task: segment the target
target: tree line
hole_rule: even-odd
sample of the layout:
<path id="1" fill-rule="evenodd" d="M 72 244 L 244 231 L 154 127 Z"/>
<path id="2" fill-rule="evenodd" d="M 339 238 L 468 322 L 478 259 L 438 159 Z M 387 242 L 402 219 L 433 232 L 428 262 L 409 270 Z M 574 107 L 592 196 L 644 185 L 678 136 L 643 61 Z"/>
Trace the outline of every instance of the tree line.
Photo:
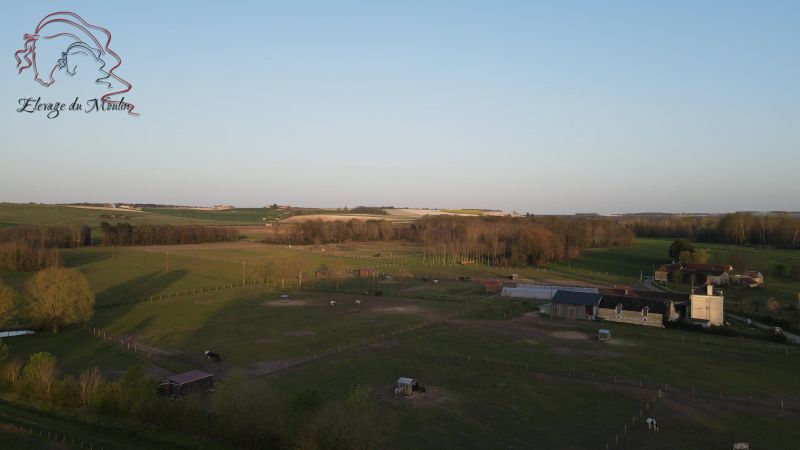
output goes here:
<path id="1" fill-rule="evenodd" d="M 0 229 L 0 269 L 15 271 L 33 271 L 60 264 L 57 248 L 70 248 L 91 245 L 91 229 L 85 225 L 75 225 L 71 226 L 15 227 Z"/>
<path id="2" fill-rule="evenodd" d="M 786 213 L 760 214 L 738 212 L 717 216 L 698 216 L 694 217 L 680 216 L 663 217 L 647 219 L 638 219 L 628 224 L 638 237 L 676 237 L 691 238 L 700 242 L 766 246 L 795 249 L 800 248 L 800 218 Z"/>
<path id="3" fill-rule="evenodd" d="M 611 220 L 569 217 L 483 217 L 427 216 L 412 224 L 394 225 L 390 222 L 382 220 L 361 221 L 353 219 L 348 221 L 331 221 L 313 220 L 296 224 L 288 235 L 289 242 L 311 244 L 401 240 L 421 244 L 425 250 L 426 258 L 437 261 L 472 263 L 501 266 L 523 266 L 543 264 L 578 255 L 583 248 L 615 246 L 629 244 L 634 241 L 634 231 Z"/>
<path id="4" fill-rule="evenodd" d="M 212 440 L 235 448 L 250 449 L 274 448 L 313 449 L 317 448 L 367 450 L 384 447 L 385 422 L 377 411 L 375 394 L 363 386 L 353 386 L 340 398 L 326 398 L 315 390 L 277 391 L 258 381 L 249 381 L 243 372 L 232 371 L 224 381 L 215 383 L 215 390 L 208 395 L 188 396 L 176 402 L 157 395 L 159 381 L 145 375 L 141 366 L 132 366 L 119 379 L 107 379 L 96 366 L 75 374 L 61 373 L 56 356 L 46 352 L 33 353 L 25 362 L 10 356 L 9 348 L 0 339 L 0 392 L 14 392 L 19 401 L 68 414 L 91 415 L 117 418 L 193 436 L 204 441 Z"/>
<path id="5" fill-rule="evenodd" d="M 212 227 L 192 225 L 155 225 L 145 224 L 135 226 L 129 223 L 118 223 L 114 225 L 107 222 L 101 222 L 101 228 L 103 245 L 127 246 L 132 245 L 173 245 L 228 241 L 235 241 L 239 239 L 239 232 L 233 228 L 223 227 Z"/>

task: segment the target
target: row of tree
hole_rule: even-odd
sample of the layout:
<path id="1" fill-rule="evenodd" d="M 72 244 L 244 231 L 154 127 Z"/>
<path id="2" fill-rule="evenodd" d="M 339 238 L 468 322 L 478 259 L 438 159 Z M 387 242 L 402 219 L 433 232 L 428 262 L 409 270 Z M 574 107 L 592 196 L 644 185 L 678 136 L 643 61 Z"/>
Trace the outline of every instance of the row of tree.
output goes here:
<path id="1" fill-rule="evenodd" d="M 14 391 L 19 398 L 31 403 L 59 409 L 67 414 L 90 413 L 130 420 L 194 436 L 199 440 L 215 440 L 236 448 L 250 449 L 275 448 L 312 449 L 318 448 L 368 450 L 382 447 L 382 421 L 375 408 L 375 398 L 369 389 L 356 385 L 341 398 L 326 399 L 315 390 L 307 389 L 294 392 L 275 392 L 260 381 L 248 381 L 244 374 L 234 371 L 223 381 L 216 384 L 214 392 L 208 396 L 185 397 L 179 403 L 157 396 L 158 381 L 145 375 L 140 366 L 132 366 L 120 379 L 108 380 L 97 367 L 84 370 L 75 376 L 61 373 L 55 357 L 47 352 L 34 353 L 24 364 L 18 359 L 9 357 L 8 347 L 0 341 L 0 391 Z"/>
<path id="2" fill-rule="evenodd" d="M 178 226 L 174 225 L 154 225 L 146 224 L 134 226 L 129 223 L 118 223 L 114 225 L 107 222 L 101 222 L 101 229 L 103 236 L 102 241 L 104 245 L 126 246 L 131 245 L 173 245 L 228 241 L 235 241 L 239 239 L 239 232 L 233 228 L 223 227 L 213 227 L 189 225 Z"/>
<path id="3" fill-rule="evenodd" d="M 629 224 L 638 236 L 669 237 L 679 237 L 692 238 L 701 242 L 710 242 L 745 245 L 770 246 L 795 249 L 800 247 L 800 218 L 784 213 L 770 214 L 732 213 L 719 216 L 698 216 L 694 217 L 680 216 L 663 217 L 648 219 L 638 219 Z"/>
<path id="4" fill-rule="evenodd" d="M 85 225 L 74 225 L 70 226 L 19 227 L 0 228 L 0 243 L 19 242 L 27 242 L 37 247 L 48 248 L 68 248 L 91 245 L 91 228 Z"/>
<path id="5" fill-rule="evenodd" d="M 20 227 L 0 228 L 0 269 L 15 271 L 34 271 L 59 264 L 58 248 L 68 248 L 91 245 L 91 229 L 84 225 L 76 225 L 72 226 Z"/>
<path id="6" fill-rule="evenodd" d="M 429 216 L 409 225 L 394 225 L 390 222 L 381 220 L 369 221 L 308 221 L 297 224 L 290 233 L 291 242 L 302 243 L 341 243 L 355 241 L 403 240 L 420 244 L 426 249 L 426 258 L 452 262 L 480 262 L 488 265 L 519 266 L 542 264 L 577 255 L 584 248 L 613 246 L 631 244 L 634 240 L 634 233 L 629 229 L 611 220 L 583 218 L 549 217 L 528 217 L 524 218 L 496 217 Z"/>

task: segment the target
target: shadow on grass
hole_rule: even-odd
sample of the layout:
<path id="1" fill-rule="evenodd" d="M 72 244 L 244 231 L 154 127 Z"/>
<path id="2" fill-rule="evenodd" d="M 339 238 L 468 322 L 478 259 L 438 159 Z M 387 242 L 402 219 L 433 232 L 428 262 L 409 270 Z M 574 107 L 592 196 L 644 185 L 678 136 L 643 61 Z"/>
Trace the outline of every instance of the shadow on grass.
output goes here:
<path id="1" fill-rule="evenodd" d="M 176 270 L 165 273 L 159 271 L 144 275 L 123 283 L 116 285 L 97 294 L 97 307 L 102 307 L 128 303 L 132 300 L 137 300 L 141 298 L 148 297 L 160 293 L 187 275 L 189 271 L 183 270 Z"/>
<path id="2" fill-rule="evenodd" d="M 61 257 L 63 262 L 66 267 L 78 267 L 91 264 L 111 258 L 111 250 L 78 250 L 72 249 L 70 250 L 61 252 Z"/>

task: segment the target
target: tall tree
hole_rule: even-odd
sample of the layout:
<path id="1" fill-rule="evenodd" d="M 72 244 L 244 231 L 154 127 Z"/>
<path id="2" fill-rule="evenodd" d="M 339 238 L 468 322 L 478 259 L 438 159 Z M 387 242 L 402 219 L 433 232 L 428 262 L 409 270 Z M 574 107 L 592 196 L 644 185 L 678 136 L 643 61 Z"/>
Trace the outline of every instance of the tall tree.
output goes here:
<path id="1" fill-rule="evenodd" d="M 15 293 L 11 288 L 5 285 L 0 280 L 0 327 L 4 327 L 10 325 L 14 319 L 14 301 Z"/>
<path id="2" fill-rule="evenodd" d="M 39 272 L 27 283 L 27 290 L 31 299 L 29 312 L 30 318 L 34 324 L 52 329 L 53 333 L 57 333 L 60 328 L 73 324 L 86 322 L 92 317 L 95 297 L 85 276 L 76 270 L 57 267 L 52 267 Z"/>
<path id="3" fill-rule="evenodd" d="M 30 356 L 28 361 L 23 370 L 23 378 L 31 387 L 34 391 L 38 391 L 46 398 L 50 398 L 53 386 L 57 380 L 58 372 L 55 358 L 52 354 L 45 352 L 39 352 Z"/>
<path id="4" fill-rule="evenodd" d="M 678 238 L 670 246 L 668 251 L 669 255 L 672 260 L 677 261 L 680 257 L 681 253 L 686 252 L 693 253 L 694 249 L 693 245 L 687 240 L 682 238 Z"/>

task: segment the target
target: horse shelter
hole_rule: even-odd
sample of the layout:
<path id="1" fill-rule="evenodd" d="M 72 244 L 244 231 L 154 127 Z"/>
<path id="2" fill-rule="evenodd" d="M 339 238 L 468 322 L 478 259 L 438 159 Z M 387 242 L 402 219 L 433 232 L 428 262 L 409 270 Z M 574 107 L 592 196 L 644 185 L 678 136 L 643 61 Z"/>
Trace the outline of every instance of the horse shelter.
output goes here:
<path id="1" fill-rule="evenodd" d="M 201 394 L 213 391 L 213 375 L 204 371 L 196 370 L 191 371 L 170 376 L 159 385 L 159 389 L 162 394 L 172 397 L 183 396 L 197 394 Z"/>

